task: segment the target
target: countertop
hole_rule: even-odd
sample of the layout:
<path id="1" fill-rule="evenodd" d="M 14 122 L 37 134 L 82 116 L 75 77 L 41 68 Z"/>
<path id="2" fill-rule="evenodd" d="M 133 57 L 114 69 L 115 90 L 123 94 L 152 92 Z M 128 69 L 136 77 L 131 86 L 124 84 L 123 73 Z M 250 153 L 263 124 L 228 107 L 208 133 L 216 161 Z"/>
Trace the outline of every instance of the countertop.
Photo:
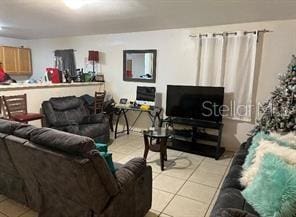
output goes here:
<path id="1" fill-rule="evenodd" d="M 50 88 L 69 87 L 87 86 L 96 85 L 101 85 L 105 83 L 103 82 L 78 82 L 74 83 L 59 83 L 55 84 L 49 83 L 37 83 L 33 84 L 21 83 L 13 83 L 9 85 L 0 85 L 0 91 L 11 90 L 31 89 Z"/>

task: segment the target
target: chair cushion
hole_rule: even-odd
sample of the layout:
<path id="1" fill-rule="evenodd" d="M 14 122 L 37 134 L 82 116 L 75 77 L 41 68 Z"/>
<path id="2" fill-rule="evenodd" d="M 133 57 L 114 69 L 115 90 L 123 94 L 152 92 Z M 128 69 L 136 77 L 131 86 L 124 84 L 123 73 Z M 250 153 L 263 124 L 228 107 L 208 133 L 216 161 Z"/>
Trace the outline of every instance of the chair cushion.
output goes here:
<path id="1" fill-rule="evenodd" d="M 94 141 L 90 138 L 60 131 L 48 128 L 38 128 L 34 130 L 33 130 L 31 134 L 31 141 L 37 144 L 49 147 L 53 149 L 62 151 L 71 154 L 77 155 L 88 156 L 87 153 L 92 150 L 96 149 Z"/>
<path id="2" fill-rule="evenodd" d="M 13 121 L 2 119 L 0 119 L 0 132 L 6 134 L 12 134 L 15 129 L 19 126 L 21 125 L 21 123 Z"/>
<path id="3" fill-rule="evenodd" d="M 89 124 L 102 123 L 104 121 L 105 115 L 106 114 L 101 113 L 99 114 L 94 114 L 85 116 L 80 123 L 81 124 Z"/>
<path id="4" fill-rule="evenodd" d="M 78 98 L 74 96 L 66 96 L 68 97 L 63 97 L 51 98 L 49 101 L 54 109 L 57 110 L 62 111 L 74 109 L 79 107 L 82 103 L 82 101 Z"/>
<path id="5" fill-rule="evenodd" d="M 15 120 L 16 121 L 22 122 L 26 122 L 40 119 L 44 116 L 43 115 L 38 113 L 29 113 L 25 114 L 17 114 L 11 115 L 11 118 Z"/>

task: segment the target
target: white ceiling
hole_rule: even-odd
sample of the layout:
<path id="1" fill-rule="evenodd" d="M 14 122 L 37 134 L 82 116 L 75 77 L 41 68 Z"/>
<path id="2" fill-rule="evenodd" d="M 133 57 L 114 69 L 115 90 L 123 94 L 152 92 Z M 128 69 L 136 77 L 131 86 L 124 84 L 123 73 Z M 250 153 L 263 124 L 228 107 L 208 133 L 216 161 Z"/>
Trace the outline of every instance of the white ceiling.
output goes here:
<path id="1" fill-rule="evenodd" d="M 296 19 L 296 0 L 83 0 L 87 3 L 83 7 L 77 10 L 73 10 L 66 7 L 62 0 L 0 0 L 0 26 L 4 27 L 0 32 L 0 36 L 4 36 L 24 39 L 45 38 L 64 36 L 130 32 L 163 29 L 193 27 L 226 24 L 259 21 L 290 19 Z"/>

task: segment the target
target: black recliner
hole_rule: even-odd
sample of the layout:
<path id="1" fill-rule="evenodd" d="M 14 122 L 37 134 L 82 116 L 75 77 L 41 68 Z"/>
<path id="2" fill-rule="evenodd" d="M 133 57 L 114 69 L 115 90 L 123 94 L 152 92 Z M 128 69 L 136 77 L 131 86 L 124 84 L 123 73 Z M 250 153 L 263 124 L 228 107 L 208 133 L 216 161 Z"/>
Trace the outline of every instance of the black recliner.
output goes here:
<path id="1" fill-rule="evenodd" d="M 45 117 L 43 122 L 43 126 L 56 129 L 67 132 L 92 138 L 97 142 L 103 143 L 107 143 L 110 138 L 109 125 L 109 121 L 107 116 L 103 113 L 97 114 L 91 114 L 84 104 L 84 101 L 80 98 L 73 96 L 64 97 L 52 98 L 48 101 L 44 101 L 42 104 L 42 109 Z"/>

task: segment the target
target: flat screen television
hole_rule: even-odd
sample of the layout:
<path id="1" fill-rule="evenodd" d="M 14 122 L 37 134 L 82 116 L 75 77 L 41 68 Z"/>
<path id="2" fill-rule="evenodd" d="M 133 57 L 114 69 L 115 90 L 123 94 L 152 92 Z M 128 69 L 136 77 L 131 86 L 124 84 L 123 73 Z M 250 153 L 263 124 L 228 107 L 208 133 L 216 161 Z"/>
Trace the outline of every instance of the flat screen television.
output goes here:
<path id="1" fill-rule="evenodd" d="M 168 85 L 167 88 L 166 111 L 166 115 L 172 117 L 188 118 L 193 119 L 205 121 L 220 122 L 222 121 L 222 115 L 219 109 L 223 105 L 224 97 L 224 87 L 216 87 L 194 86 L 184 86 Z"/>

